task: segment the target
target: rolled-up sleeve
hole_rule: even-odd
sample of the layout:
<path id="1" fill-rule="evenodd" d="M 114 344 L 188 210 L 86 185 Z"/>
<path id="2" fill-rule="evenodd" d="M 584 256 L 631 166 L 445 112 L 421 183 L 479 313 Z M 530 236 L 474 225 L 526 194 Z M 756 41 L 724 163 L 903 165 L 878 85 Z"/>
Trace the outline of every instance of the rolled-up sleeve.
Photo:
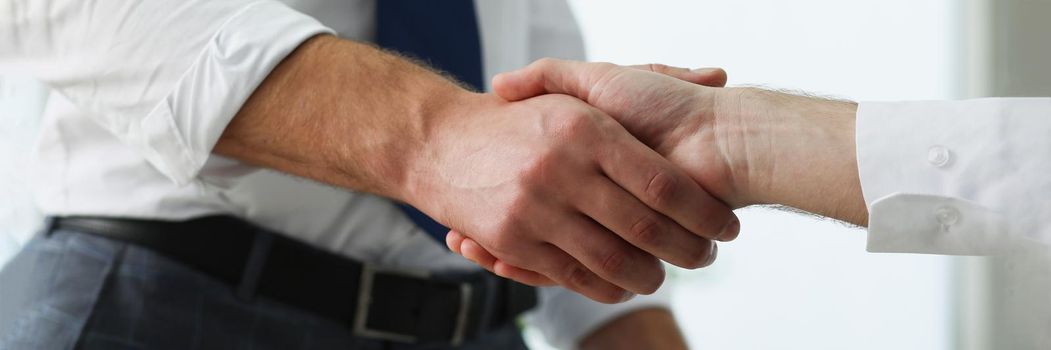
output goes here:
<path id="1" fill-rule="evenodd" d="M 125 143 L 137 150 L 159 171 L 176 183 L 184 184 L 193 180 L 206 162 L 225 127 L 255 89 L 278 63 L 301 43 L 312 36 L 333 32 L 314 19 L 275 1 L 243 0 L 212 1 L 120 0 L 92 1 L 68 0 L 8 0 L 0 5 L 0 67 L 27 71 L 66 97 Z"/>
<path id="2" fill-rule="evenodd" d="M 670 288 L 665 287 L 650 295 L 640 295 L 626 302 L 617 304 L 604 304 L 593 301 L 579 294 L 560 287 L 539 288 L 539 307 L 526 317 L 526 321 L 533 325 L 542 332 L 550 344 L 560 349 L 577 349 L 580 341 L 603 325 L 631 312 L 648 308 L 657 308 L 670 309 L 671 297 Z"/>
<path id="3" fill-rule="evenodd" d="M 996 98 L 946 102 L 873 102 L 860 104 L 857 117 L 857 156 L 863 194 L 869 209 L 868 250 L 875 252 L 897 252 L 966 255 L 992 255 L 1014 251 L 1019 244 L 1051 244 L 1051 175 L 1051 102 L 1049 98 Z"/>

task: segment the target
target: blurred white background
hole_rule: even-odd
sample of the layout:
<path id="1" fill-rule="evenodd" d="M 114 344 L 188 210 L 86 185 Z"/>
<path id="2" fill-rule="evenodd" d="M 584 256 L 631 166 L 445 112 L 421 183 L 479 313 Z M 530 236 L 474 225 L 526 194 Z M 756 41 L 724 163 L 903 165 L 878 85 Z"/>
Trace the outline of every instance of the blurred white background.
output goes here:
<path id="1" fill-rule="evenodd" d="M 626 64 L 657 62 L 688 67 L 717 66 L 728 70 L 731 84 L 758 84 L 770 87 L 796 89 L 857 100 L 946 99 L 960 95 L 959 25 L 959 2 L 948 0 L 891 0 L 877 1 L 795 0 L 681 1 L 573 0 L 573 5 L 583 26 L 591 59 Z M 865 253 L 865 232 L 832 222 L 760 208 L 739 211 L 744 227 L 739 240 L 722 246 L 718 263 L 701 271 L 674 271 L 671 275 L 676 295 L 674 308 L 694 349 L 955 349 L 954 258 L 932 256 Z M 40 221 L 30 198 L 26 168 L 44 98 L 44 88 L 26 77 L 9 74 L 0 78 L 0 155 L 5 168 L 0 174 L 0 267 Z"/>

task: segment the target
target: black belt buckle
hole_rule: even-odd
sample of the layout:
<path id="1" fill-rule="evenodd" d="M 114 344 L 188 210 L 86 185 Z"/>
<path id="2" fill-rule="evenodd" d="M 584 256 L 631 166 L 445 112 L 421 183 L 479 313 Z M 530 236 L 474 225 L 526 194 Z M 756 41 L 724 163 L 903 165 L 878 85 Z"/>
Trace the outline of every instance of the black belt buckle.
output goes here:
<path id="1" fill-rule="evenodd" d="M 376 299 L 375 290 L 378 278 L 391 279 L 391 278 L 400 279 L 413 283 L 417 282 L 422 286 L 434 283 L 444 283 L 432 278 L 429 272 L 423 271 L 380 268 L 370 264 L 365 264 L 361 271 L 357 304 L 352 322 L 352 332 L 356 336 L 407 343 L 422 343 L 431 339 L 421 339 L 419 335 L 405 331 L 397 331 L 369 325 L 369 318 L 370 307 Z M 471 311 L 471 302 L 474 291 L 471 283 L 445 282 L 450 287 L 458 290 L 459 303 L 454 320 L 452 330 L 447 339 L 448 344 L 455 346 L 461 345 L 467 334 L 468 319 Z M 389 310 L 377 310 L 377 312 L 385 312 Z"/>

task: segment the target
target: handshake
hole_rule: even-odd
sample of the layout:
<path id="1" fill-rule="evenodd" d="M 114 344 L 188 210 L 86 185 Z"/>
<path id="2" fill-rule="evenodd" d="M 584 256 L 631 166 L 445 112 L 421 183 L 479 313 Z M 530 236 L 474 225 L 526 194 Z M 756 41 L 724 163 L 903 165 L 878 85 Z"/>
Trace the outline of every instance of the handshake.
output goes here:
<path id="1" fill-rule="evenodd" d="M 727 73 L 719 69 L 692 70 L 658 65 L 626 67 L 605 63 L 590 63 L 543 59 L 521 70 L 497 75 L 493 81 L 495 95 L 464 92 L 448 99 L 427 129 L 427 145 L 412 157 L 402 198 L 453 229 L 446 238 L 450 249 L 501 276 L 532 285 L 562 285 L 599 302 L 614 303 L 656 291 L 666 277 L 660 260 L 688 269 L 709 266 L 717 257 L 717 243 L 736 239 L 741 224 L 731 209 L 760 204 L 777 204 L 864 226 L 868 220 L 856 166 L 854 134 L 856 104 L 752 88 L 724 88 Z"/>

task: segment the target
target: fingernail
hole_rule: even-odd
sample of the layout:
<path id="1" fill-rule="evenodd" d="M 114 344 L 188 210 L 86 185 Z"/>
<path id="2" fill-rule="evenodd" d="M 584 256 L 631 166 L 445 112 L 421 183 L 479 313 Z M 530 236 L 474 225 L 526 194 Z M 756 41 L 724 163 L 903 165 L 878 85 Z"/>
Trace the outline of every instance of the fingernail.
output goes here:
<path id="1" fill-rule="evenodd" d="M 706 73 L 715 71 L 715 70 L 719 68 L 713 68 L 707 67 L 709 68 L 698 68 L 691 70 L 692 72 L 699 73 Z"/>
<path id="2" fill-rule="evenodd" d="M 625 291 L 623 295 L 618 302 L 620 303 L 628 301 L 632 299 L 637 295 L 629 291 Z"/>
<path id="3" fill-rule="evenodd" d="M 710 265 L 714 263 L 717 257 L 718 253 L 718 244 L 714 241 L 712 241 L 712 246 L 708 260 L 704 265 L 704 267 L 710 266 Z"/>
<path id="4" fill-rule="evenodd" d="M 740 228 L 740 222 L 738 218 L 734 217 L 726 224 L 720 233 L 717 237 L 717 240 L 724 241 L 730 241 L 734 239 L 739 234 Z"/>

